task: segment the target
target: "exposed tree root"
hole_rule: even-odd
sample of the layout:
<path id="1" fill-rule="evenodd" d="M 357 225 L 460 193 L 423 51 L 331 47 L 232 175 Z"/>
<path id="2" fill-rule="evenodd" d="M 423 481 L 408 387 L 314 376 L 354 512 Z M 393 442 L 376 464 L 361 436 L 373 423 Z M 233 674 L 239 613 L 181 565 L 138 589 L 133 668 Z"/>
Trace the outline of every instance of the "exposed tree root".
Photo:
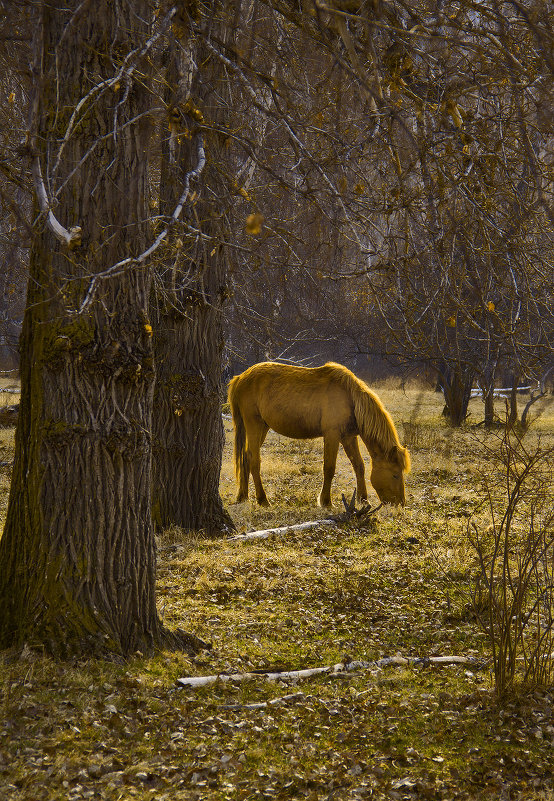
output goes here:
<path id="1" fill-rule="evenodd" d="M 171 630 L 163 628 L 161 639 L 161 647 L 173 651 L 182 651 L 193 656 L 204 650 L 210 650 L 213 646 L 209 643 L 207 643 L 195 635 L 181 629 Z"/>

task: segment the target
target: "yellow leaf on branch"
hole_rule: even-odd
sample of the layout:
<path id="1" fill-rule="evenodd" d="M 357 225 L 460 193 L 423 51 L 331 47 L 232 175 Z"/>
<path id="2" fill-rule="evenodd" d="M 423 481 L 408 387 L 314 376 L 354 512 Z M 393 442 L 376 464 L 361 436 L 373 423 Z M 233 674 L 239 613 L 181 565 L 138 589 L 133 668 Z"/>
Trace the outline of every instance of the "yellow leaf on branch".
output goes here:
<path id="1" fill-rule="evenodd" d="M 249 215 L 246 219 L 246 232 L 251 235 L 256 235 L 260 233 L 264 219 L 260 213 L 256 212 Z"/>

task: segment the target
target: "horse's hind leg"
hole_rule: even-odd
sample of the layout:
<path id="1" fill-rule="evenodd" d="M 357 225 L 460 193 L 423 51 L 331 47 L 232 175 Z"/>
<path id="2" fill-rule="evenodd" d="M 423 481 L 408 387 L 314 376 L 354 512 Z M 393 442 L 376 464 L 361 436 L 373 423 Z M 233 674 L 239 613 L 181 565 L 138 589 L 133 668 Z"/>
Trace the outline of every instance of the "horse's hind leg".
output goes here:
<path id="1" fill-rule="evenodd" d="M 330 490 L 335 471 L 337 457 L 339 444 L 339 437 L 338 432 L 331 432 L 324 435 L 324 446 L 323 485 L 318 500 L 318 504 L 323 507 L 331 507 L 331 497 Z"/>
<path id="2" fill-rule="evenodd" d="M 255 487 L 256 499 L 259 505 L 266 506 L 270 506 L 262 484 L 260 470 L 261 461 L 260 452 L 261 447 L 266 437 L 269 428 L 262 420 L 256 421 L 249 421 L 246 427 L 247 437 L 247 453 L 249 465 Z"/>
<path id="3" fill-rule="evenodd" d="M 236 499 L 236 503 L 242 503 L 248 499 L 248 489 L 250 470 L 250 465 L 247 451 L 241 461 L 238 473 L 238 487 Z"/>
<path id="4" fill-rule="evenodd" d="M 344 450 L 352 465 L 356 476 L 357 484 L 357 496 L 359 501 L 367 501 L 367 489 L 365 479 L 365 469 L 363 460 L 359 448 L 358 437 L 355 435 L 346 437 L 341 440 Z"/>

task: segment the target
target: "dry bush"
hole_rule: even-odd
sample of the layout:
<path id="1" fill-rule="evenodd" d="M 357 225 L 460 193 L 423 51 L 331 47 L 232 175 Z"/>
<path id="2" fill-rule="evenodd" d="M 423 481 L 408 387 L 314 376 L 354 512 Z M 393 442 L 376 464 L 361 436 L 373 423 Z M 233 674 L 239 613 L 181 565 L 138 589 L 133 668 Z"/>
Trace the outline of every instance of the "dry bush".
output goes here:
<path id="1" fill-rule="evenodd" d="M 496 691 L 501 697 L 517 686 L 524 687 L 550 684 L 554 675 L 553 653 L 554 639 L 554 508 L 553 471 L 554 447 L 546 447 L 537 439 L 532 446 L 513 431 L 505 430 L 497 448 L 488 448 L 489 472 L 482 482 L 492 523 L 484 530 L 473 521 L 468 524 L 469 541 L 477 556 L 479 569 L 473 595 L 474 608 L 487 634 L 492 653 Z"/>
<path id="2" fill-rule="evenodd" d="M 443 452 L 447 440 L 442 431 L 432 427 L 423 425 L 419 421 L 401 421 L 403 433 L 403 444 L 410 450 L 432 450 L 436 452 Z"/>

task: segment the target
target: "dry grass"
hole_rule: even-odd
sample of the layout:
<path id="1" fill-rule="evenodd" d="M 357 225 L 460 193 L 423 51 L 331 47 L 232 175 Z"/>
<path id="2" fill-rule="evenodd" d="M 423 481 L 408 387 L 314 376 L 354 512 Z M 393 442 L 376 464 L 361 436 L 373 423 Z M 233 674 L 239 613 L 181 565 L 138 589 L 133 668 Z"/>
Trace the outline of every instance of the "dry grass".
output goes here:
<path id="1" fill-rule="evenodd" d="M 14 439 L 14 432 L 13 427 L 2 427 L 1 421 L 0 424 L 0 519 L 3 523 L 7 509 L 11 470 L 10 466 L 13 459 Z M 10 407 L 19 403 L 19 383 L 12 378 L 0 377 L 0 421 L 2 420 L 2 412 L 5 407 Z"/>
<path id="2" fill-rule="evenodd" d="M 124 666 L 90 661 L 68 666 L 26 653 L 21 660 L 0 662 L 0 797 L 16 801 L 54 801 L 79 798 L 181 800 L 270 799 L 530 799 L 551 798 L 554 757 L 553 695 L 548 688 L 497 704 L 492 688 L 488 648 L 470 606 L 470 584 L 477 568 L 465 536 L 466 524 L 479 502 L 479 473 L 489 467 L 481 457 L 480 441 L 496 436 L 471 425 L 455 433 L 444 425 L 440 396 L 411 385 L 405 392 L 388 384 L 377 389 L 412 451 L 413 469 L 408 485 L 408 503 L 405 509 L 382 509 L 367 526 L 324 529 L 262 541 L 207 540 L 172 530 L 160 536 L 158 590 L 160 612 L 169 626 L 181 626 L 212 642 L 212 648 L 195 659 L 169 652 L 148 660 L 138 655 Z M 240 531 L 321 517 L 315 503 L 321 480 L 321 442 L 295 442 L 270 434 L 262 452 L 262 473 L 272 508 L 259 510 L 252 502 L 228 506 Z M 372 660 L 399 652 L 408 656 L 463 654 L 479 658 L 482 668 L 420 666 L 365 671 L 345 677 L 319 677 L 291 686 L 254 679 L 242 684 L 222 683 L 195 691 L 175 688 L 178 676 L 333 664 L 345 658 Z M 333 488 L 335 504 L 355 488 L 352 468 L 341 452 Z M 221 496 L 230 505 L 235 493 L 228 436 L 221 480 Z M 529 437 L 554 438 L 554 408 L 546 408 Z M 248 704 L 297 693 L 293 699 L 269 708 L 251 708 Z M 482 401 L 472 401 L 473 420 L 482 419 Z"/>

